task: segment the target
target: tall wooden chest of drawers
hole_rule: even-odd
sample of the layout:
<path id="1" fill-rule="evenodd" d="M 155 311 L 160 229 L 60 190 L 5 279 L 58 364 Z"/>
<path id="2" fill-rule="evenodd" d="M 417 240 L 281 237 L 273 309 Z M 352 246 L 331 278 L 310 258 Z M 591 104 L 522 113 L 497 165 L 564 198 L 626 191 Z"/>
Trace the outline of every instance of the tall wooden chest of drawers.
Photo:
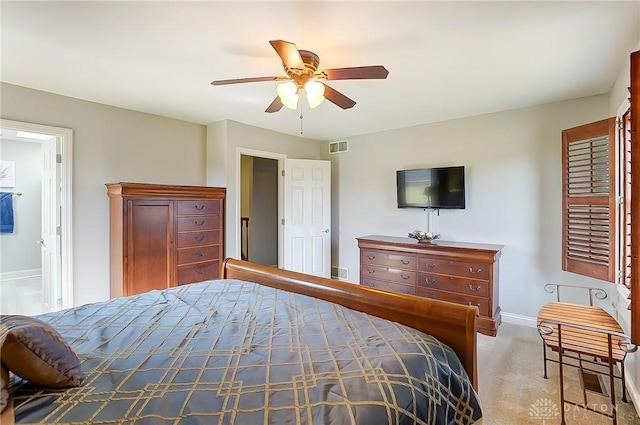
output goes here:
<path id="1" fill-rule="evenodd" d="M 179 186 L 133 183 L 114 183 L 106 185 L 110 202 L 110 267 L 111 297 L 124 296 L 217 278 L 220 276 L 220 268 L 224 253 L 223 237 L 224 221 L 224 201 L 227 189 L 201 186 Z"/>
<path id="2" fill-rule="evenodd" d="M 419 243 L 416 239 L 382 236 L 367 236 L 357 238 L 360 251 L 360 284 L 379 289 L 398 292 L 468 305 L 477 306 L 479 311 L 478 330 L 484 334 L 495 336 L 501 320 L 501 310 L 499 304 L 499 259 L 503 245 L 493 245 L 442 241 L 436 240 L 429 243 Z"/>

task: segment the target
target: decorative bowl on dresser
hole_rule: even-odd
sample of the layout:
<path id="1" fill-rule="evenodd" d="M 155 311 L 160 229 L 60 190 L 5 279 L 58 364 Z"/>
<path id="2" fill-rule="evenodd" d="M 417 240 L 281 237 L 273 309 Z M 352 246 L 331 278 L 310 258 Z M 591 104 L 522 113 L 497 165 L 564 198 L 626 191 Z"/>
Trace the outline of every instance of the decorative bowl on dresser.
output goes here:
<path id="1" fill-rule="evenodd" d="M 501 322 L 501 310 L 499 304 L 499 260 L 503 246 L 499 245 L 443 241 L 439 240 L 428 243 L 419 243 L 416 239 L 375 235 L 357 238 L 360 251 L 360 284 L 379 289 L 414 295 L 478 307 L 479 314 L 478 332 L 496 337 L 498 327 Z"/>

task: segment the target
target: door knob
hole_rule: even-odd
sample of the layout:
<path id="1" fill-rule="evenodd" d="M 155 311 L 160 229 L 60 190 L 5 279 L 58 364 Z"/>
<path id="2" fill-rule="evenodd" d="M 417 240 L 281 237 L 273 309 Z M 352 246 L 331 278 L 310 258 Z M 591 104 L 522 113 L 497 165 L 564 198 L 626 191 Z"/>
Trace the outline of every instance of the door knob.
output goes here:
<path id="1" fill-rule="evenodd" d="M 46 246 L 45 245 L 44 239 L 39 239 L 41 240 L 37 240 L 36 243 L 38 243 L 42 245 L 42 246 Z"/>
<path id="2" fill-rule="evenodd" d="M 324 233 L 329 233 L 330 231 L 330 229 L 328 228 L 322 231 Z"/>

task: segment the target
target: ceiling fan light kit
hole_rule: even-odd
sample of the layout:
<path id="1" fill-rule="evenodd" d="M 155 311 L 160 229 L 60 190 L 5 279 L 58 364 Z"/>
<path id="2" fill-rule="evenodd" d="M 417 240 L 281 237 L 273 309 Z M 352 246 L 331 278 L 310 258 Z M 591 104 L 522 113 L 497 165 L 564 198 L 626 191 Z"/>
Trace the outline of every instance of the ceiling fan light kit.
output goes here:
<path id="1" fill-rule="evenodd" d="M 326 84 L 326 80 L 375 79 L 386 79 L 389 73 L 382 65 L 331 69 L 318 71 L 319 61 L 319 56 L 312 52 L 305 50 L 298 50 L 294 43 L 281 40 L 271 40 L 270 43 L 282 60 L 285 73 L 288 77 L 259 77 L 212 81 L 211 85 L 223 85 L 252 82 L 271 81 L 280 81 L 276 88 L 277 96 L 265 111 L 269 113 L 277 112 L 284 106 L 291 109 L 297 109 L 300 95 L 304 93 L 311 109 L 318 106 L 326 99 L 343 109 L 348 109 L 354 106 L 356 102 Z"/>

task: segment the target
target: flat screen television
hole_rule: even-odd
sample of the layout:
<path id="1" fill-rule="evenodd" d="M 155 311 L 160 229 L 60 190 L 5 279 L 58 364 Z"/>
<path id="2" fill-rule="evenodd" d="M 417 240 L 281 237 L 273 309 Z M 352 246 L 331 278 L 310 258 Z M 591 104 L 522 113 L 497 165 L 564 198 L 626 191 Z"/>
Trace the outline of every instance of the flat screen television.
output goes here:
<path id="1" fill-rule="evenodd" d="M 465 177 L 464 166 L 452 166 L 454 167 L 427 168 L 396 171 L 397 183 L 397 202 L 398 208 L 448 209 L 465 209 Z"/>

